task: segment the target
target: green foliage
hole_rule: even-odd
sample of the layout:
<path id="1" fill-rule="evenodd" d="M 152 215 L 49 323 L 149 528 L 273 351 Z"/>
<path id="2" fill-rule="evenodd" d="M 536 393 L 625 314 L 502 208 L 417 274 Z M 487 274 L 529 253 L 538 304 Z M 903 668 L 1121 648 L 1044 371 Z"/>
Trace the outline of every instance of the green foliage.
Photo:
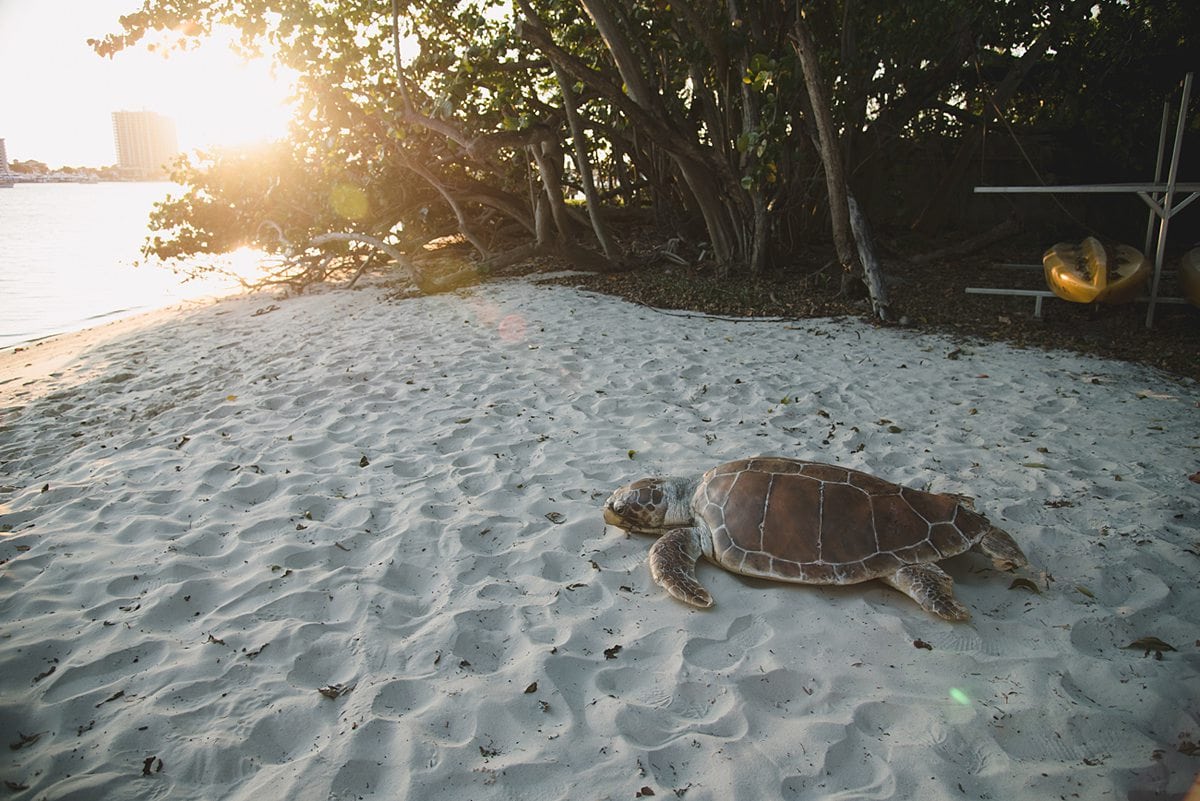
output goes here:
<path id="1" fill-rule="evenodd" d="M 1061 133 L 1097 179 L 1147 179 L 1153 166 L 1164 101 L 1178 102 L 1178 84 L 1183 75 L 1199 66 L 1195 56 L 1200 50 L 1200 17 L 1194 3 L 1184 0 L 1141 0 L 1096 4 L 1096 14 L 1079 21 L 1064 34 L 1067 44 L 1031 76 L 1029 90 L 1014 102 L 1012 119 L 1031 128 Z M 1191 130 L 1200 130 L 1200 117 L 1192 116 Z"/>
<path id="2" fill-rule="evenodd" d="M 696 242 L 725 270 L 788 262 L 805 238 L 824 229 L 824 195 L 800 67 L 790 40 L 796 4 L 692 0 L 446 0 L 399 2 L 398 34 L 421 45 L 397 70 L 389 3 L 343 0 L 148 0 L 120 20 L 121 32 L 92 43 L 105 56 L 130 46 L 187 47 L 218 25 L 238 28 L 247 52 L 262 50 L 301 74 L 297 120 L 287 141 L 257 151 L 197 154 L 179 166 L 175 176 L 188 188 L 156 210 L 151 252 L 181 258 L 255 242 L 278 249 L 332 231 L 359 231 L 414 249 L 433 236 L 461 233 L 484 255 L 545 236 L 536 209 L 578 207 L 585 163 L 590 165 L 598 192 L 611 206 L 652 207 L 672 231 Z M 990 100 L 1025 50 L 1048 40 L 1050 48 L 998 114 L 1016 129 L 1087 132 L 1089 153 L 1113 162 L 1154 147 L 1160 105 L 1197 51 L 1198 17 L 1187 0 L 1101 0 L 1095 3 L 1025 0 L 845 1 L 802 4 L 805 19 L 818 41 L 822 74 L 845 149 L 851 184 L 886 184 L 897 162 L 922 144 L 975 133 L 996 114 Z M 566 85 L 584 123 L 586 162 L 578 161 L 564 110 Z M 582 214 L 555 216 L 551 238 L 562 243 L 587 237 Z"/>

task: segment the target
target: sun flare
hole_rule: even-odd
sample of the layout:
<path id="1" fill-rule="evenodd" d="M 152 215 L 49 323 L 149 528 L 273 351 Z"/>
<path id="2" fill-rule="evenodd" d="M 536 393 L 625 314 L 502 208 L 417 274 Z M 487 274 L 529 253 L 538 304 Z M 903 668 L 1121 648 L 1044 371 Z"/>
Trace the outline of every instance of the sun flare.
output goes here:
<path id="1" fill-rule="evenodd" d="M 291 112 L 289 98 L 293 94 L 296 76 L 289 70 L 272 66 L 266 56 L 247 61 L 230 48 L 237 35 L 232 30 L 217 30 L 193 49 L 161 53 L 142 51 L 117 54 L 116 62 L 127 58 L 138 67 L 131 91 L 143 98 L 140 105 L 167 115 L 176 121 L 181 147 L 188 148 L 242 145 L 279 138 L 286 134 Z"/>

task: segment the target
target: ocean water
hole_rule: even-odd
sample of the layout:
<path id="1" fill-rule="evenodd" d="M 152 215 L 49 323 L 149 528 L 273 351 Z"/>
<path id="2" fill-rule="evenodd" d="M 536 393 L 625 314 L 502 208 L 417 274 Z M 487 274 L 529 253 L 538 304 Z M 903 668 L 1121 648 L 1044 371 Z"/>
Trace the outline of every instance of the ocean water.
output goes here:
<path id="1" fill-rule="evenodd" d="M 148 232 L 147 226 L 152 204 L 179 188 L 170 183 L 102 183 L 94 184 L 21 184 L 0 190 L 0 348 L 13 346 L 55 334 L 78 330 L 187 300 L 224 294 L 237 290 L 230 279 L 208 279 L 186 283 L 159 263 L 134 264 L 142 259 L 139 250 Z"/>

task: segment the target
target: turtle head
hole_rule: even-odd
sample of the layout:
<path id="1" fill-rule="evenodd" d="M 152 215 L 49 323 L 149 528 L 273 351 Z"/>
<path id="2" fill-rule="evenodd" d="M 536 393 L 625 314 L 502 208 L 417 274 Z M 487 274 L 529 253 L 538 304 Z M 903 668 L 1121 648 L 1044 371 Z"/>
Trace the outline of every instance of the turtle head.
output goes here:
<path id="1" fill-rule="evenodd" d="M 661 533 L 672 528 L 691 525 L 693 516 L 690 507 L 691 496 L 695 488 L 695 482 L 680 478 L 664 477 L 641 479 L 618 489 L 609 497 L 604 506 L 605 523 L 630 531 L 645 533 Z"/>

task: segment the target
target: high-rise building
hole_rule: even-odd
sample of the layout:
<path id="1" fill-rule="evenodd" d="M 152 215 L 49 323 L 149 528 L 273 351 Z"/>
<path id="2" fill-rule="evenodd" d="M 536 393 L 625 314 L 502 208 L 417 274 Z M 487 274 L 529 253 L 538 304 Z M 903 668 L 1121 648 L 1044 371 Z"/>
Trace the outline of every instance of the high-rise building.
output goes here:
<path id="1" fill-rule="evenodd" d="M 171 119 L 152 111 L 117 111 L 112 113 L 113 130 L 119 170 L 125 177 L 139 179 L 161 179 L 167 176 L 169 163 L 178 152 L 178 148 L 175 125 Z"/>
<path id="2" fill-rule="evenodd" d="M 11 186 L 12 182 L 4 138 L 0 138 L 0 186 Z"/>

